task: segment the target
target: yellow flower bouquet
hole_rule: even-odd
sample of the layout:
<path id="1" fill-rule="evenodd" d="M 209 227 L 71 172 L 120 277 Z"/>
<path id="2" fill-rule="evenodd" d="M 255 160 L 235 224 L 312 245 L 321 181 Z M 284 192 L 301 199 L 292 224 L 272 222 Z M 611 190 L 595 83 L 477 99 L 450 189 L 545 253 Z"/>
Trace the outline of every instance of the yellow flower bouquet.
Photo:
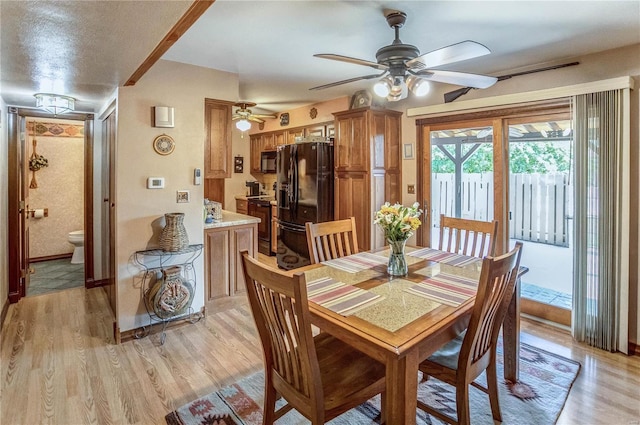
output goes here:
<path id="1" fill-rule="evenodd" d="M 375 214 L 375 218 L 374 223 L 378 225 L 384 232 L 386 239 L 390 241 L 405 241 L 412 236 L 414 231 L 422 224 L 419 218 L 423 211 L 419 209 L 419 203 L 414 203 L 410 208 L 397 203 L 392 205 L 387 201 Z"/>
<path id="2" fill-rule="evenodd" d="M 404 253 L 406 241 L 421 224 L 419 217 L 423 211 L 419 209 L 419 203 L 414 203 L 410 208 L 397 203 L 392 205 L 387 201 L 375 214 L 375 218 L 374 223 L 378 225 L 384 231 L 385 237 L 389 243 L 390 253 L 387 269 L 387 273 L 391 276 L 404 276 L 408 274 L 408 267 Z"/>

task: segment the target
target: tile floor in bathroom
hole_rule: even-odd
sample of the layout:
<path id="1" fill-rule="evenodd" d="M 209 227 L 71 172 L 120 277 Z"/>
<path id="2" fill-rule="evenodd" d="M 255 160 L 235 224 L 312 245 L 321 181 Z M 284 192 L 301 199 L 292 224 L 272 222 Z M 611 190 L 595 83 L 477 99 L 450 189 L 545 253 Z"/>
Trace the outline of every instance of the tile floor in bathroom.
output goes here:
<path id="1" fill-rule="evenodd" d="M 84 286 L 84 264 L 70 264 L 70 258 L 31 263 L 30 265 L 35 271 L 30 277 L 30 282 L 26 296 L 39 295 L 60 290 Z"/>

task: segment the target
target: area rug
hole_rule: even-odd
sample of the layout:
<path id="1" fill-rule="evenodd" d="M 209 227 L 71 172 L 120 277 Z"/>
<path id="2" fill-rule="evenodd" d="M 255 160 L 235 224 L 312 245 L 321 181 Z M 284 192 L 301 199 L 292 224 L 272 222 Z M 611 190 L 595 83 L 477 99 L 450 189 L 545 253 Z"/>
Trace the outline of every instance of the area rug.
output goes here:
<path id="1" fill-rule="evenodd" d="M 570 389 L 580 369 L 579 363 L 522 343 L 520 350 L 520 381 L 516 384 L 507 383 L 503 377 L 501 346 L 498 350 L 498 369 L 499 393 L 503 424 L 534 425 L 550 425 L 555 424 L 567 398 Z M 262 410 L 264 377 L 261 371 L 220 390 L 185 405 L 165 417 L 168 425 L 262 425 Z M 455 417 L 455 388 L 432 378 L 419 384 L 418 395 L 419 399 L 449 415 Z M 380 418 L 380 397 L 378 396 L 329 422 L 334 425 L 377 424 Z M 475 425 L 493 425 L 488 395 L 470 385 L 470 401 L 471 423 Z M 293 410 L 277 420 L 276 424 L 288 425 L 309 424 L 306 419 Z M 438 425 L 444 423 L 418 409 L 417 423 L 421 425 Z M 480 384 L 486 385 L 484 374 L 477 379 Z M 279 399 L 278 407 L 285 402 Z"/>

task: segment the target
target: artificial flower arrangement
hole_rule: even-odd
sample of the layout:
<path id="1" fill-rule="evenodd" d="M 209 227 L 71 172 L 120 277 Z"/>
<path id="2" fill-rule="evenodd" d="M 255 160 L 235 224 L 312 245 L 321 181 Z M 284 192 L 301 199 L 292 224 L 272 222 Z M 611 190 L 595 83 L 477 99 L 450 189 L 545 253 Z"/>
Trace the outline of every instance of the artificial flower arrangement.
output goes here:
<path id="1" fill-rule="evenodd" d="M 30 158 L 29 163 L 29 167 L 30 171 L 37 171 L 45 167 L 48 167 L 48 161 L 45 157 L 41 155 L 35 154 Z"/>
<path id="2" fill-rule="evenodd" d="M 374 223 L 378 225 L 384 232 L 386 239 L 392 242 L 397 241 L 406 241 L 421 224 L 419 217 L 423 211 L 418 208 L 420 203 L 416 202 L 410 207 L 406 207 L 398 203 L 392 205 L 387 201 L 375 214 L 375 218 Z"/>

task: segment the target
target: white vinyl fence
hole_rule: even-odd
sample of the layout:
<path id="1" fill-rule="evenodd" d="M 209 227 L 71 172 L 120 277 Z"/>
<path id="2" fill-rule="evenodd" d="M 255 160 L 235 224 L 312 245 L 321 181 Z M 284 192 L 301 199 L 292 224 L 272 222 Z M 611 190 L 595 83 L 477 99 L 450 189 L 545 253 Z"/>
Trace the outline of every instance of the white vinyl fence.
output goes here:
<path id="1" fill-rule="evenodd" d="M 568 173 L 556 174 L 510 174 L 509 183 L 509 238 L 562 246 L 569 246 L 568 220 L 572 210 L 572 187 L 569 183 Z M 478 174 L 462 174 L 461 207 L 461 218 L 485 221 L 494 218 L 493 203 L 493 173 Z M 439 227 L 440 214 L 455 216 L 455 174 L 434 174 L 432 181 L 432 198 L 431 213 L 434 227 Z"/>

